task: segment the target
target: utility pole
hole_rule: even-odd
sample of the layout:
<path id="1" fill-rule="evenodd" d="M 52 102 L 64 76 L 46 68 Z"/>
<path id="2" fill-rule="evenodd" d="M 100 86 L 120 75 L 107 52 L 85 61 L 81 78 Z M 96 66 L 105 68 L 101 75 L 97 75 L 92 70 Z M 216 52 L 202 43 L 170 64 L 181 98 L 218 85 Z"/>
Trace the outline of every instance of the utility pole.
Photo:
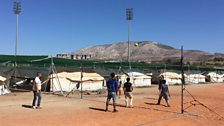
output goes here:
<path id="1" fill-rule="evenodd" d="M 83 99 L 83 56 L 82 54 L 81 61 L 81 67 L 80 65 L 81 69 L 81 76 L 80 80 L 81 88 L 81 99 Z"/>
<path id="2" fill-rule="evenodd" d="M 184 93 L 184 87 L 185 89 L 184 85 L 185 87 L 185 81 L 184 70 L 184 66 L 183 59 L 184 61 L 183 50 L 183 45 L 181 48 L 181 62 L 180 60 L 181 66 L 181 73 L 182 77 L 181 81 L 182 79 L 181 90 L 181 112 L 183 115 L 184 111 L 184 95 L 183 97 Z"/>
<path id="3" fill-rule="evenodd" d="M 126 19 L 128 22 L 128 57 L 129 69 L 131 70 L 130 56 L 130 24 L 132 19 L 133 21 L 133 8 L 126 8 Z"/>

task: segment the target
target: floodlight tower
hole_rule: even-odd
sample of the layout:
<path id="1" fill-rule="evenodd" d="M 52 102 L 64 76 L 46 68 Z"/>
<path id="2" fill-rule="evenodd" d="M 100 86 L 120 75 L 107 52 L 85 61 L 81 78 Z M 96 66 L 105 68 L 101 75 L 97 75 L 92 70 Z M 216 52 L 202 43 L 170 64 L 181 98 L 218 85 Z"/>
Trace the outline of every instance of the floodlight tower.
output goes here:
<path id="1" fill-rule="evenodd" d="M 18 18 L 21 11 L 21 3 L 16 1 L 15 0 L 13 7 L 14 12 L 16 16 L 16 35 L 15 50 L 15 55 L 14 70 L 14 74 L 13 72 L 14 76 L 14 80 L 15 82 L 13 83 L 16 83 L 16 79 L 17 73 L 16 74 L 17 70 L 16 71 L 17 63 L 17 56 L 18 42 Z"/>
<path id="2" fill-rule="evenodd" d="M 15 50 L 15 58 L 17 56 L 18 48 L 18 21 L 19 15 L 21 12 L 21 3 L 20 2 L 16 2 L 15 0 L 13 9 L 16 16 L 16 37 Z M 16 61 L 15 59 L 15 63 L 16 65 Z"/>
<path id="3" fill-rule="evenodd" d="M 130 58 L 130 23 L 132 19 L 133 21 L 133 8 L 126 8 L 126 19 L 128 22 L 128 57 L 129 69 L 131 69 Z"/>

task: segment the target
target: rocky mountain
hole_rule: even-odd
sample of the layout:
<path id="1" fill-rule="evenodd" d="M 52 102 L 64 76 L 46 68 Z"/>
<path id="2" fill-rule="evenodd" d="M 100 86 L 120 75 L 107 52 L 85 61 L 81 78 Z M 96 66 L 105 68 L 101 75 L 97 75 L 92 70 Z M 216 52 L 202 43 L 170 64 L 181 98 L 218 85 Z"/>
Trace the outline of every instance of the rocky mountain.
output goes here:
<path id="1" fill-rule="evenodd" d="M 130 43 L 131 57 L 131 61 L 145 61 L 143 62 L 172 61 L 179 60 L 181 54 L 180 49 L 173 48 L 173 47 L 156 42 L 150 41 L 143 41 L 141 42 L 133 42 Z M 77 55 L 91 55 L 93 60 L 111 60 L 116 61 L 127 60 L 128 48 L 127 48 L 128 43 L 126 42 L 118 42 L 116 43 L 103 45 L 91 46 L 84 48 L 81 49 L 72 53 L 72 54 Z M 223 57 L 224 57 L 224 55 L 220 54 L 214 54 L 202 51 L 196 50 L 186 50 L 185 49 L 184 54 L 185 61 L 204 61 L 213 60 L 217 55 Z M 136 47 L 136 43 L 139 45 L 137 46 Z"/>

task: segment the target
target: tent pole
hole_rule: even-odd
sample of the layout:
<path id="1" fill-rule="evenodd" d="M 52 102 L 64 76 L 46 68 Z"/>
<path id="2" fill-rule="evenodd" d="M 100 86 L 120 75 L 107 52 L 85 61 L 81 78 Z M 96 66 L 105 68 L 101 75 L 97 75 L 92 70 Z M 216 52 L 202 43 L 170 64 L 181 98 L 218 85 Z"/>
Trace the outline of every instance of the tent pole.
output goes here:
<path id="1" fill-rule="evenodd" d="M 54 92 L 54 84 L 53 80 L 54 76 L 52 70 L 52 66 L 50 66 L 51 79 L 52 87 L 52 92 Z"/>
<path id="2" fill-rule="evenodd" d="M 53 58 L 51 55 L 51 61 L 50 72 L 49 73 L 53 74 L 51 75 L 51 79 L 52 83 L 51 81 L 52 85 L 52 90 L 54 94 L 54 87 L 57 87 L 55 86 L 53 80 L 54 82 L 53 78 L 54 80 L 54 75 L 55 73 L 56 82 L 57 82 L 60 89 L 60 93 L 62 93 L 59 95 L 63 95 L 63 92 L 61 84 L 59 78 L 57 74 L 57 72 L 56 68 L 54 64 Z M 57 92 L 57 89 L 56 90 Z"/>
<path id="3" fill-rule="evenodd" d="M 63 95 L 63 92 L 61 84 L 58 76 L 56 68 L 53 62 L 53 71 L 56 76 L 56 79 L 60 89 L 61 95 Z"/>

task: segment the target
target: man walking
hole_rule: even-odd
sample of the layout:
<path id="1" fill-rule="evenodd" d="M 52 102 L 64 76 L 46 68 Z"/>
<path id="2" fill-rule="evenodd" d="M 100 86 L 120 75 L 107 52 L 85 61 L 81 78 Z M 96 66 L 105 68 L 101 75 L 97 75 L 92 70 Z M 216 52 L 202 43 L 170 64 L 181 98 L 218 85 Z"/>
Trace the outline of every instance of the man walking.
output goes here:
<path id="1" fill-rule="evenodd" d="M 126 80 L 128 82 L 124 83 L 124 87 L 123 88 L 125 97 L 126 107 L 133 107 L 133 98 L 132 93 L 133 89 L 132 84 L 130 81 L 130 80 L 129 76 Z M 129 105 L 129 101 L 130 99 L 130 103 Z"/>
<path id="2" fill-rule="evenodd" d="M 162 80 L 161 88 L 159 97 L 157 105 L 158 104 L 159 106 L 162 98 L 163 96 L 166 101 L 167 105 L 167 107 L 170 107 L 169 99 L 170 95 L 169 88 L 168 90 L 168 85 L 166 84 L 166 80 Z"/>
<path id="3" fill-rule="evenodd" d="M 116 109 L 116 95 L 118 84 L 118 83 L 115 77 L 115 73 L 111 73 L 111 79 L 108 80 L 107 83 L 106 82 L 108 92 L 106 104 L 106 111 L 108 111 L 108 110 L 109 103 L 112 97 L 113 100 L 113 105 L 114 109 L 113 112 L 118 112 Z"/>
<path id="4" fill-rule="evenodd" d="M 34 96 L 32 106 L 33 109 L 37 108 L 35 109 L 41 109 L 40 105 L 41 103 L 41 82 L 40 78 L 42 77 L 42 73 L 38 72 L 35 78 L 33 86 L 33 92 Z M 36 102 L 38 96 L 37 106 L 36 107 Z"/>

